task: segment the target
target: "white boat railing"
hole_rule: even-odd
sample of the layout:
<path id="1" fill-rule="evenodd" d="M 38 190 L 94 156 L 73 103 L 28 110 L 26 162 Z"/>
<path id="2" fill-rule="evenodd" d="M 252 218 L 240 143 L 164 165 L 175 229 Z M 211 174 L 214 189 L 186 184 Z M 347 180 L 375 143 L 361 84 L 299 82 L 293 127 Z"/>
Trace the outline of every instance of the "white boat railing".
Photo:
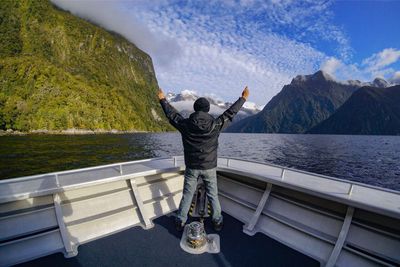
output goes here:
<path id="1" fill-rule="evenodd" d="M 400 195 L 400 191 L 395 190 L 367 184 L 360 182 L 349 180 L 342 178 L 338 178 L 325 175 L 319 174 L 288 167 L 286 167 L 279 165 L 266 162 L 262 162 L 260 161 L 243 159 L 235 157 L 229 157 L 221 156 L 223 157 L 219 157 L 219 163 L 224 164 L 225 161 L 225 165 L 229 167 L 235 167 L 235 165 L 230 162 L 236 161 L 252 163 L 274 167 L 280 169 L 280 175 L 279 175 L 282 180 L 284 179 L 284 173 L 287 171 L 294 171 L 298 173 L 302 173 L 325 179 L 343 182 L 345 182 L 351 185 L 357 185 L 369 188 L 395 193 Z"/>
<path id="2" fill-rule="evenodd" d="M 176 157 L 168 158 L 168 157 L 148 159 L 104 165 L 79 169 L 56 172 L 10 179 L 0 180 L 0 203 L 20 199 L 49 194 L 70 189 L 114 181 L 121 180 L 125 180 L 140 175 L 149 175 L 164 172 L 169 169 L 173 170 L 184 166 L 182 155 Z"/>
<path id="3" fill-rule="evenodd" d="M 356 182 L 308 172 L 267 163 L 234 158 L 220 157 L 218 161 L 218 169 L 227 171 L 232 170 L 248 174 L 252 174 L 254 179 L 266 181 L 295 189 L 305 190 L 309 193 L 330 199 L 338 200 L 348 204 L 353 204 L 361 208 L 371 208 L 378 212 L 400 218 L 400 192 L 393 190 Z M 166 157 L 111 164 L 85 168 L 10 179 L 0 180 L 0 203 L 13 200 L 48 194 L 70 189 L 118 180 L 128 179 L 138 175 L 147 175 L 171 169 L 184 167 L 184 156 L 175 156 L 170 158 Z"/>

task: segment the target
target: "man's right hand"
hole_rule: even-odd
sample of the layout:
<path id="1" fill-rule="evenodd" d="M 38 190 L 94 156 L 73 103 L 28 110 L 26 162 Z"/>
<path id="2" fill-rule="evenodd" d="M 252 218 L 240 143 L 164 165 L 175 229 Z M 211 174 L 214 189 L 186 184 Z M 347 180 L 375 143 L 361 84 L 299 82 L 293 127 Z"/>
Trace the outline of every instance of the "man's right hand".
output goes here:
<path id="1" fill-rule="evenodd" d="M 247 86 L 246 86 L 242 93 L 242 97 L 247 101 L 249 94 L 249 90 Z"/>
<path id="2" fill-rule="evenodd" d="M 165 96 L 162 90 L 160 89 L 159 88 L 157 95 L 159 99 L 160 100 L 165 99 Z"/>

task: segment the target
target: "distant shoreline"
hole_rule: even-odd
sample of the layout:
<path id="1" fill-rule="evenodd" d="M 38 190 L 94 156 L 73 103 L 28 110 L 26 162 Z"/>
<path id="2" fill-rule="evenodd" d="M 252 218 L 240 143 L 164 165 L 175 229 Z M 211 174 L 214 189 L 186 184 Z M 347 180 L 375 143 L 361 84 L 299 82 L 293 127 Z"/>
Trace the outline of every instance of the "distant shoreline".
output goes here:
<path id="1" fill-rule="evenodd" d="M 128 131 L 114 130 L 108 130 L 98 129 L 94 130 L 82 129 L 53 130 L 43 130 L 45 129 L 37 130 L 33 130 L 26 132 L 15 130 L 7 129 L 9 130 L 0 130 L 0 136 L 15 136 L 38 135 L 90 135 L 113 134 L 122 134 L 145 133 L 172 133 L 178 131 L 154 131 L 156 132 L 149 131 L 127 130 Z M 274 134 L 297 135 L 305 135 L 312 136 L 327 135 L 350 136 L 400 136 L 400 135 L 385 135 L 363 134 L 325 134 L 303 133 L 257 133 L 235 132 L 225 132 L 223 133 L 236 134 Z"/>
<path id="2" fill-rule="evenodd" d="M 12 136 L 19 135 L 17 136 L 28 135 L 83 135 L 106 134 L 115 134 L 138 133 L 149 133 L 149 131 L 127 130 L 129 131 L 112 130 L 108 130 L 98 129 L 94 130 L 84 129 L 77 129 L 55 130 L 48 130 L 44 129 L 36 130 L 32 130 L 28 132 L 26 132 L 15 130 L 7 129 L 9 130 L 0 130 L 0 136 L 9 136 L 14 135 Z"/>

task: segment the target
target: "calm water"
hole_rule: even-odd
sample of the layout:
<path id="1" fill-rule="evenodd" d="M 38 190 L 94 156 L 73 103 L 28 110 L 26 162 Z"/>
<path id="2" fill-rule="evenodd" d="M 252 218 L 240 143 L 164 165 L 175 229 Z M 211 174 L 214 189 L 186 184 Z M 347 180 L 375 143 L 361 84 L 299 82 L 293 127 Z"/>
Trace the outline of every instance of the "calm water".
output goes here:
<path id="1" fill-rule="evenodd" d="M 313 135 L 255 134 L 222 134 L 220 140 L 219 155 L 273 163 L 280 165 L 336 177 L 370 184 L 393 189 L 400 191 L 400 137 L 392 136 L 349 136 Z M 183 154 L 180 135 L 176 133 L 165 133 L 161 134 L 91 135 L 63 136 L 65 135 L 8 136 L 0 137 L 0 179 L 30 175 L 63 170 L 155 157 L 179 155 Z"/>

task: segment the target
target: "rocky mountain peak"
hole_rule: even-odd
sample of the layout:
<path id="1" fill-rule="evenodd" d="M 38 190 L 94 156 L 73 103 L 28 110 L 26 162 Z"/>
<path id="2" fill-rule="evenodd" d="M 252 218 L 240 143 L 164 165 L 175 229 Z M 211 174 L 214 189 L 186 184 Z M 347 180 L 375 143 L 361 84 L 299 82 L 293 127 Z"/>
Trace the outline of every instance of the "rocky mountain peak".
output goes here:
<path id="1" fill-rule="evenodd" d="M 325 72 L 321 70 L 318 71 L 312 75 L 311 74 L 311 78 L 312 80 L 321 81 L 335 81 L 335 80 L 332 76 Z"/>
<path id="2" fill-rule="evenodd" d="M 308 82 L 310 81 L 315 82 L 320 82 L 335 81 L 335 80 L 332 76 L 325 72 L 321 70 L 320 70 L 310 75 L 298 75 L 293 79 L 291 83 L 294 84 L 296 84 Z"/>
<path id="3" fill-rule="evenodd" d="M 312 83 L 321 83 L 327 82 L 329 81 L 352 86 L 359 87 L 368 86 L 380 88 L 385 88 L 391 86 L 389 82 L 388 83 L 385 79 L 378 77 L 373 80 L 374 81 L 368 82 L 362 82 L 358 80 L 337 81 L 334 77 L 327 73 L 321 70 L 320 70 L 310 75 L 298 75 L 292 80 L 291 84 L 297 85 L 311 82 Z"/>

